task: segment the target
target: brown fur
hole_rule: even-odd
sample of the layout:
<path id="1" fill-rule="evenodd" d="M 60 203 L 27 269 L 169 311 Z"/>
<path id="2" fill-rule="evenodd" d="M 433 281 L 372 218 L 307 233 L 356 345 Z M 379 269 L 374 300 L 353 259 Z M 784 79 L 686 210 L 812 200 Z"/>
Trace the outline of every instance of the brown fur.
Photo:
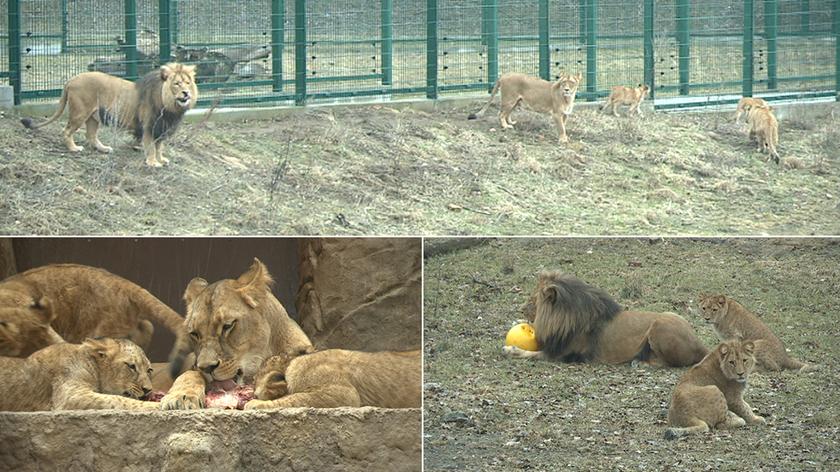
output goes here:
<path id="1" fill-rule="evenodd" d="M 3 374 L 3 381 L 0 385 L 0 411 L 32 411 L 86 409 L 115 409 L 148 410 L 161 408 L 157 403 L 140 401 L 151 389 L 151 365 L 142 350 L 131 341 L 102 338 L 86 340 L 81 344 L 62 343 L 49 346 L 24 359 L 7 357 L 0 357 L 0 370 Z"/>
<path id="2" fill-rule="evenodd" d="M 268 359 L 256 377 L 255 393 L 258 399 L 245 404 L 245 409 L 278 408 L 300 406 L 320 407 L 357 406 L 370 406 L 388 408 L 419 408 L 421 404 L 421 375 L 422 365 L 420 350 L 401 352 L 378 352 L 372 353 L 338 349 L 330 349 L 295 357 L 281 356 Z"/>
<path id="3" fill-rule="evenodd" d="M 776 148 L 779 142 L 778 133 L 778 122 L 772 111 L 772 107 L 762 106 L 752 106 L 748 113 L 748 120 L 750 127 L 749 138 L 755 138 L 758 146 L 757 150 L 762 152 L 766 151 L 777 165 L 780 161 L 779 155 Z"/>
<path id="4" fill-rule="evenodd" d="M 748 121 L 748 114 L 751 108 L 756 106 L 761 107 L 769 107 L 768 103 L 764 100 L 760 98 L 748 97 L 742 97 L 739 101 L 736 110 L 735 120 L 738 124 L 742 115 L 746 115 Z"/>
<path id="5" fill-rule="evenodd" d="M 661 313 L 638 311 L 625 311 L 603 291 L 587 284 L 574 277 L 557 272 L 542 272 L 539 276 L 537 286 L 528 305 L 534 307 L 534 312 L 526 315 L 533 320 L 540 351 L 525 351 L 512 346 L 504 346 L 504 352 L 514 357 L 525 358 L 553 358 L 568 362 L 594 362 L 614 364 L 639 361 L 659 366 L 688 366 L 697 362 L 709 352 L 696 336 L 691 326 L 685 319 L 673 313 Z"/>
<path id="6" fill-rule="evenodd" d="M 53 317 L 49 326 L 45 325 L 43 317 L 34 312 L 32 322 L 42 324 L 47 333 L 26 338 L 22 331 L 17 334 L 0 330 L 0 355 L 19 356 L 62 340 L 73 343 L 78 343 L 89 337 L 127 337 L 143 347 L 147 347 L 153 332 L 151 321 L 160 323 L 176 335 L 176 342 L 170 357 L 173 375 L 180 373 L 184 358 L 191 350 L 188 338 L 183 326 L 183 318 L 143 288 L 125 279 L 102 269 L 77 264 L 58 264 L 39 267 L 8 278 L 0 282 L 0 307 L 11 309 L 27 309 L 41 300 L 50 305 Z M 28 346 L 19 352 L 3 347 L 14 344 L 22 344 Z"/>
<path id="7" fill-rule="evenodd" d="M 782 342 L 759 318 L 736 301 L 723 295 L 709 295 L 701 298 L 700 307 L 705 320 L 712 323 L 718 335 L 721 340 L 734 339 L 753 341 L 755 345 L 755 355 L 759 367 L 771 371 L 778 371 L 786 369 L 797 370 L 802 372 L 814 369 L 815 366 L 805 364 L 789 356 Z"/>
<path id="8" fill-rule="evenodd" d="M 49 345 L 63 342 L 62 338 L 56 334 L 50 325 L 55 316 L 49 301 L 46 296 L 25 306 L 0 306 L 0 356 L 19 357 L 26 357 L 38 350 Z"/>
<path id="9" fill-rule="evenodd" d="M 711 428 L 732 428 L 750 424 L 765 423 L 764 418 L 755 415 L 750 407 L 743 399 L 743 393 L 747 386 L 748 377 L 755 365 L 754 346 L 751 341 L 742 342 L 733 340 L 721 343 L 697 365 L 688 370 L 679 381 L 674 391 L 668 415 L 669 428 L 665 433 L 665 439 L 672 439 L 688 434 L 708 432 Z"/>
<path id="10" fill-rule="evenodd" d="M 502 129 L 512 128 L 516 122 L 510 120 L 510 114 L 519 104 L 523 102 L 534 111 L 551 114 L 554 119 L 558 130 L 560 142 L 569 142 L 565 126 L 567 117 L 571 114 L 573 109 L 576 93 L 582 79 L 582 74 L 562 74 L 558 80 L 553 83 L 537 78 L 518 73 L 508 73 L 501 76 L 495 84 L 489 99 L 479 112 L 469 115 L 468 119 L 474 119 L 482 115 L 487 109 L 498 92 L 501 91 L 501 100 L 499 117 Z"/>
<path id="11" fill-rule="evenodd" d="M 613 87 L 611 93 L 601 109 L 602 111 L 609 107 L 612 108 L 612 114 L 617 117 L 617 107 L 621 105 L 629 105 L 628 115 L 635 111 L 638 115 L 642 116 L 640 106 L 644 99 L 649 94 L 650 86 L 641 84 L 635 88 L 623 86 L 617 86 Z"/>
<path id="12" fill-rule="evenodd" d="M 63 114 L 65 108 L 69 109 L 69 117 L 63 133 L 66 147 L 73 153 L 84 150 L 74 142 L 73 134 L 84 125 L 88 142 L 100 152 L 109 153 L 114 149 L 103 144 L 98 138 L 98 131 L 101 124 L 112 124 L 122 128 L 131 129 L 138 140 L 142 141 L 148 166 L 159 167 L 169 161 L 161 155 L 161 140 L 172 133 L 185 112 L 195 104 L 198 94 L 194 76 L 194 67 L 173 63 L 164 66 L 141 79 L 136 85 L 129 81 L 99 72 L 87 72 L 76 75 L 65 84 L 56 112 L 46 122 L 35 124 L 28 118 L 22 119 L 22 124 L 27 128 L 36 129 L 53 122 Z"/>

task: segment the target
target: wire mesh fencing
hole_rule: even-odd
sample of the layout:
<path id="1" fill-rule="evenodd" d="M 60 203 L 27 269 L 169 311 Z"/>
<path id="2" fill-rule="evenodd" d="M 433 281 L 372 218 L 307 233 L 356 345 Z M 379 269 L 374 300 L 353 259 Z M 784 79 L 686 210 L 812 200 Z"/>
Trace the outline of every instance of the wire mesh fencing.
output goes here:
<path id="1" fill-rule="evenodd" d="M 0 21 L 0 82 L 13 86 L 16 103 L 56 98 L 69 78 L 83 71 L 100 71 L 133 80 L 169 61 L 195 64 L 204 104 L 218 101 L 223 106 L 250 106 L 367 96 L 387 99 L 421 96 L 430 97 L 489 89 L 501 74 L 515 71 L 553 80 L 563 72 L 582 72 L 584 79 L 579 93 L 582 99 L 594 100 L 604 96 L 616 85 L 650 84 L 657 107 L 725 103 L 743 94 L 777 98 L 836 96 L 840 79 L 840 0 L 641 0 L 177 0 L 142 2 L 133 0 L 0 0 L 0 7 L 7 13 Z"/>

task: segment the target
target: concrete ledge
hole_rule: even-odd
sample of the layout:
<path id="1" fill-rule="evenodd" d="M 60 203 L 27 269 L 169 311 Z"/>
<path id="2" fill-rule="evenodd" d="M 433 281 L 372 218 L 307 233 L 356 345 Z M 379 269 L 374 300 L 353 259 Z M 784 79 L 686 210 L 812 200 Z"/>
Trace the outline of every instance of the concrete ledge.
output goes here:
<path id="1" fill-rule="evenodd" d="M 0 412 L 0 470 L 31 471 L 52 470 L 187 471 L 268 470 L 277 471 L 334 470 L 368 472 L 376 470 L 401 471 L 421 471 L 421 411 L 417 409 L 383 409 L 366 407 L 325 409 L 299 408 L 268 411 L 245 411 L 219 410 L 130 412 L 113 410 L 19 413 Z"/>

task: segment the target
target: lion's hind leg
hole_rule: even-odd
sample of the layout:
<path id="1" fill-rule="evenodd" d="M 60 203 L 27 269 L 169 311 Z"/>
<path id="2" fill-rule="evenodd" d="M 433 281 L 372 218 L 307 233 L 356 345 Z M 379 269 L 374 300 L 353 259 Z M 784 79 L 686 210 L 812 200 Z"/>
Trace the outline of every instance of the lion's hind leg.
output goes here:
<path id="1" fill-rule="evenodd" d="M 340 407 L 357 407 L 361 406 L 361 400 L 358 392 L 354 387 L 347 385 L 325 385 L 314 388 L 310 391 L 290 394 L 274 400 L 265 401 L 261 400 L 251 400 L 245 406 L 245 410 L 254 409 L 263 409 L 297 407 L 331 408 Z"/>
<path id="2" fill-rule="evenodd" d="M 691 325 L 681 318 L 666 318 L 654 321 L 649 328 L 646 339 L 651 352 L 649 362 L 655 365 L 659 363 L 669 366 L 676 367 L 690 366 L 697 363 L 708 353 L 708 349 L 701 343 L 694 333 Z"/>
<path id="3" fill-rule="evenodd" d="M 86 136 L 88 143 L 101 153 L 109 153 L 113 151 L 113 148 L 105 145 L 98 139 L 98 132 L 100 123 L 95 114 L 89 117 L 86 121 Z"/>
<path id="4" fill-rule="evenodd" d="M 73 102 L 70 102 L 68 121 L 63 131 L 64 138 L 67 149 L 72 152 L 80 152 L 84 150 L 84 148 L 76 144 L 73 135 L 87 122 L 89 118 L 92 118 L 96 110 L 91 111 L 82 109 L 79 105 L 74 106 Z"/>
<path id="5" fill-rule="evenodd" d="M 680 437 L 692 434 L 700 434 L 708 432 L 710 430 L 709 425 L 700 419 L 695 418 L 690 421 L 690 425 L 683 427 L 672 427 L 665 430 L 664 438 L 670 440 L 676 439 Z"/>

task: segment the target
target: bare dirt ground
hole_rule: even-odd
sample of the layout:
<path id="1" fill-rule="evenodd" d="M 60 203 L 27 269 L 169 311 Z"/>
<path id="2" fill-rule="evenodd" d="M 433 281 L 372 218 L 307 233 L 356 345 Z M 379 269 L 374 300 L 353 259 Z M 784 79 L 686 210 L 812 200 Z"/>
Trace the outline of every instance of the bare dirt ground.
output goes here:
<path id="1" fill-rule="evenodd" d="M 828 107 L 811 120 L 793 113 L 780 114 L 782 167 L 765 162 L 731 119 L 732 112 L 695 114 L 649 114 L 642 118 L 617 118 L 579 107 L 569 122 L 570 145 L 558 145 L 551 118 L 525 111 L 516 113 L 517 130 L 498 132 L 495 106 L 480 121 L 464 119 L 477 105 L 430 112 L 381 106 L 306 109 L 272 120 L 186 124 L 165 151 L 173 163 L 162 169 L 147 169 L 140 153 L 130 149 L 130 137 L 116 129 L 103 132 L 103 141 L 116 147 L 113 155 L 102 155 L 88 149 L 73 156 L 65 150 L 59 136 L 64 120 L 34 132 L 23 129 L 15 112 L 0 116 L 0 230 L 4 234 L 438 234 L 838 234 L 840 230 L 840 152 L 840 107 Z"/>
<path id="2" fill-rule="evenodd" d="M 806 239 L 666 240 L 628 239 L 502 239 L 428 258 L 425 267 L 425 470 L 768 470 L 838 470 L 840 466 L 840 376 L 836 367 L 840 361 L 840 299 L 840 241 Z M 799 374 L 791 372 L 754 374 L 744 398 L 760 415 L 768 417 L 768 425 L 716 432 L 670 441 L 663 439 L 667 409 L 673 387 L 686 369 L 656 369 L 618 365 L 568 364 L 508 359 L 501 355 L 504 336 L 534 285 L 536 271 L 558 268 L 605 289 L 628 308 L 678 312 L 687 318 L 708 346 L 718 343 L 714 330 L 697 316 L 697 295 L 702 292 L 723 291 L 753 310 L 782 339 L 794 357 L 823 366 L 818 372 Z"/>

